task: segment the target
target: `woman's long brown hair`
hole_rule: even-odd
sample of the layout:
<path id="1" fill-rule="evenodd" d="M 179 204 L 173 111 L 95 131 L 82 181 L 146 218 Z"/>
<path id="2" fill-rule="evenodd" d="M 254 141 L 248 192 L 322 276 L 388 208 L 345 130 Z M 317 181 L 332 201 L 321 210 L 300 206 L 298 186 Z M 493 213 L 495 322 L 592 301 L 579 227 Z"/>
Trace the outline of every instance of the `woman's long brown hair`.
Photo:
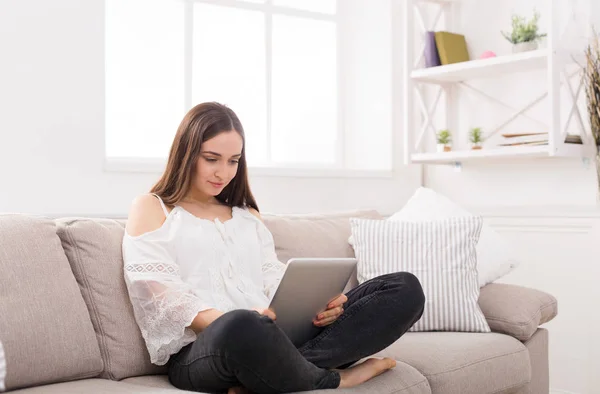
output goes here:
<path id="1" fill-rule="evenodd" d="M 245 134 L 239 118 L 231 109 L 219 103 L 211 102 L 199 104 L 192 108 L 185 116 L 179 126 L 171 147 L 166 168 L 160 179 L 151 189 L 150 193 L 156 193 L 168 205 L 174 205 L 181 201 L 189 192 L 195 171 L 197 159 L 199 158 L 202 143 L 221 133 L 234 130 L 242 137 L 243 145 L 236 175 L 216 198 L 222 203 L 231 207 L 250 207 L 259 210 L 249 186 L 245 150 Z"/>

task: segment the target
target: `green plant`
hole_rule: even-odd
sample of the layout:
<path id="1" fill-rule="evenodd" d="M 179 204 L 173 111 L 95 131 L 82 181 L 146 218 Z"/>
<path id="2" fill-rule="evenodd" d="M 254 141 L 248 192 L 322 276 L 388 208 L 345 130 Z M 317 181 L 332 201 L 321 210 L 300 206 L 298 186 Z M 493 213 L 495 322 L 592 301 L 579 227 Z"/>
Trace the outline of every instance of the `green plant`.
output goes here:
<path id="1" fill-rule="evenodd" d="M 501 33 L 507 40 L 513 44 L 534 41 L 547 36 L 547 34 L 542 34 L 538 33 L 538 23 L 540 15 L 537 11 L 534 11 L 534 15 L 532 19 L 528 21 L 523 16 L 513 15 L 512 18 L 512 32 L 509 34 L 503 31 Z"/>
<path id="2" fill-rule="evenodd" d="M 483 140 L 483 136 L 481 128 L 477 127 L 476 128 L 472 128 L 469 133 L 469 139 L 471 143 L 478 144 L 482 142 Z"/>
<path id="3" fill-rule="evenodd" d="M 449 130 L 445 129 L 440 131 L 437 133 L 437 140 L 438 144 L 442 144 L 446 145 L 450 143 L 451 141 L 451 134 Z"/>

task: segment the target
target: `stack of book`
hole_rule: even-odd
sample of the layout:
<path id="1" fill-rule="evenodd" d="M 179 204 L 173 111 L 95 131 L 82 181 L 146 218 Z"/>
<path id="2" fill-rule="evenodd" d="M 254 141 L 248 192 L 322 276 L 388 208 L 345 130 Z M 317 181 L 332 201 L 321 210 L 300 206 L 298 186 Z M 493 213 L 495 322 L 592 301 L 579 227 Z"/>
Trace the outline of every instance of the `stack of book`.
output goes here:
<path id="1" fill-rule="evenodd" d="M 501 134 L 504 138 L 503 142 L 502 142 L 497 145 L 502 146 L 527 146 L 548 145 L 548 132 L 544 133 L 525 133 L 505 134 Z"/>
<path id="2" fill-rule="evenodd" d="M 571 134 L 567 134 L 567 136 L 565 139 L 565 143 L 580 144 L 584 144 L 580 135 Z"/>
<path id="3" fill-rule="evenodd" d="M 504 138 L 503 142 L 498 144 L 500 146 L 525 146 L 548 145 L 548 132 L 544 133 L 537 133 L 503 134 L 502 135 Z M 567 134 L 564 142 L 567 143 L 578 144 L 582 144 L 581 136 L 574 134 Z"/>

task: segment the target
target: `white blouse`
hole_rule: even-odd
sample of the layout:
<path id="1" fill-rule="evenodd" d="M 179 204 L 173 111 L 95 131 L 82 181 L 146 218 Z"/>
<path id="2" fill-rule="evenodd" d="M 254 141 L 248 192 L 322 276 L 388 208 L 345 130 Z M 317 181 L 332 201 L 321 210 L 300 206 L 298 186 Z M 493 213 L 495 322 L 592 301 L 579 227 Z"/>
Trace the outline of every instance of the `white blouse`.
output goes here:
<path id="1" fill-rule="evenodd" d="M 182 206 L 175 206 L 169 213 L 161 202 L 167 218 L 160 228 L 135 237 L 125 232 L 122 245 L 125 279 L 135 316 L 150 355 L 151 362 L 157 365 L 165 365 L 170 356 L 197 338 L 195 332 L 188 327 L 199 312 L 212 308 L 225 312 L 237 309 L 267 308 L 285 270 L 285 265 L 278 261 L 275 251 L 273 237 L 262 221 L 246 209 L 233 207 L 231 219 L 224 222 L 199 218 L 187 211 Z"/>

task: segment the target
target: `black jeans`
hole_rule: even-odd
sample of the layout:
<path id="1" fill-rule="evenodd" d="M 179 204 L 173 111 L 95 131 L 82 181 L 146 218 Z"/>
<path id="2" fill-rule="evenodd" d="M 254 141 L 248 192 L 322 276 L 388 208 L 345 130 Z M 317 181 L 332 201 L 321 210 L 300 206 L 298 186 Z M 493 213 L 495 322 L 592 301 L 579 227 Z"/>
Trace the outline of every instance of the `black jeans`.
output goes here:
<path id="1" fill-rule="evenodd" d="M 280 393 L 337 388 L 340 382 L 340 374 L 330 369 L 342 369 L 391 345 L 419 320 L 423 312 L 425 299 L 421 285 L 417 278 L 409 273 L 402 272 L 380 276 L 366 282 L 347 292 L 348 301 L 344 306 L 344 313 L 332 324 L 322 328 L 314 338 L 297 348 L 270 318 L 248 310 L 235 310 L 224 314 L 199 334 L 196 341 L 186 346 L 170 358 L 168 365 L 169 381 L 179 389 L 215 393 L 226 392 L 229 387 L 242 386 L 255 393 Z"/>

